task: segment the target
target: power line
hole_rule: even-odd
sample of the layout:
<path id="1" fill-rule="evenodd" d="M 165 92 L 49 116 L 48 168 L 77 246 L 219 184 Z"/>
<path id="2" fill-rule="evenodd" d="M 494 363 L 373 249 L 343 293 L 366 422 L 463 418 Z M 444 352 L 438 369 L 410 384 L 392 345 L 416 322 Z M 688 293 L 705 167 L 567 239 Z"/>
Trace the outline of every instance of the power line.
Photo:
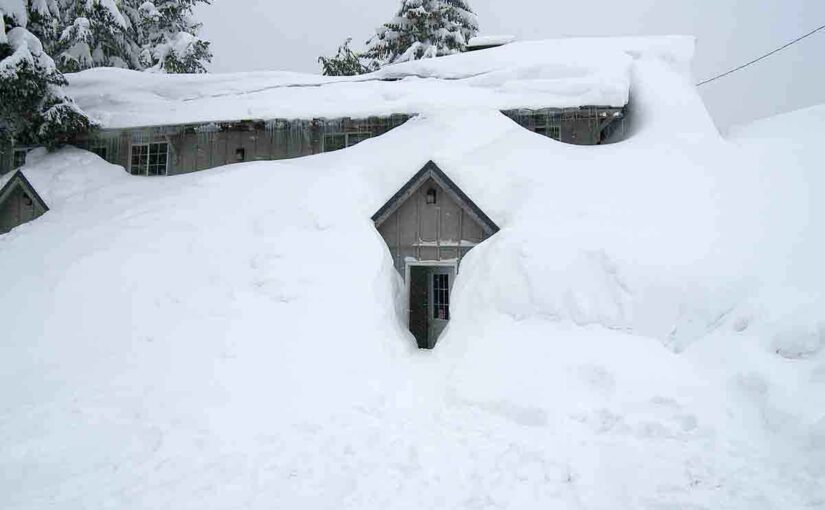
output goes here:
<path id="1" fill-rule="evenodd" d="M 697 84 L 697 86 L 701 86 L 727 76 L 761 61 L 811 36 L 824 29 L 825 29 L 825 24 L 808 33 L 760 57 L 724 73 L 704 81 Z"/>

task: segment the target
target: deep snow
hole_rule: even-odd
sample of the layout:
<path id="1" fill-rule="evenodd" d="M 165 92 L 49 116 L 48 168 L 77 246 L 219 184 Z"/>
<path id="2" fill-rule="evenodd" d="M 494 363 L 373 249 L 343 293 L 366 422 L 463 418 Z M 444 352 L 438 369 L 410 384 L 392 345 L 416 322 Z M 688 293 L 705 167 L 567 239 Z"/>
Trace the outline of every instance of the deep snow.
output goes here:
<path id="1" fill-rule="evenodd" d="M 496 105 L 427 111 L 396 130 L 343 151 L 288 161 L 251 163 L 169 178 L 137 178 L 76 148 L 33 156 L 24 170 L 52 209 L 41 218 L 0 237 L 0 267 L 4 267 L 0 319 L 0 508 L 65 508 L 174 509 L 371 508 L 804 509 L 825 506 L 825 281 L 819 264 L 825 257 L 825 215 L 816 199 L 824 189 L 818 133 L 825 129 L 822 106 L 734 130 L 725 140 L 717 133 L 675 52 L 627 52 L 634 132 L 625 142 L 595 148 L 564 145 L 526 131 L 496 111 Z M 385 246 L 368 217 L 430 158 L 434 160 L 503 230 L 466 257 L 454 288 L 452 321 L 435 351 L 417 351 L 399 316 L 401 284 Z"/>

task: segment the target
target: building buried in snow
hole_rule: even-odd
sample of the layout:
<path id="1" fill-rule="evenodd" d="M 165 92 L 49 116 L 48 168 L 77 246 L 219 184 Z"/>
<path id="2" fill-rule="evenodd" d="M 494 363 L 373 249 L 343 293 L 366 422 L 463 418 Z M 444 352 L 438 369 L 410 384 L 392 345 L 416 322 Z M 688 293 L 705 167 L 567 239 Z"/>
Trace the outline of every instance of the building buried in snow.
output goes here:
<path id="1" fill-rule="evenodd" d="M 95 153 L 110 163 L 121 166 L 133 175 L 154 176 L 178 175 L 236 163 L 290 159 L 343 149 L 383 134 L 403 124 L 416 114 L 392 114 L 365 118 L 246 120 L 101 129 L 92 135 L 75 140 L 75 145 Z M 505 110 L 501 112 L 528 130 L 565 143 L 580 145 L 596 145 L 604 143 L 621 123 L 624 113 L 622 108 L 603 107 L 559 108 Z M 27 152 L 33 147 L 11 146 L 0 149 L 0 174 L 24 165 Z"/>
<path id="2" fill-rule="evenodd" d="M 0 234 L 6 233 L 18 226 L 33 220 L 44 214 L 49 208 L 22 172 L 18 171 L 0 177 Z"/>
<path id="3" fill-rule="evenodd" d="M 372 219 L 390 250 L 397 270 L 405 277 L 409 327 L 421 348 L 432 348 L 450 318 L 450 292 L 461 261 L 468 251 L 499 231 L 499 227 L 431 160 L 373 215 Z"/>
<path id="4" fill-rule="evenodd" d="M 629 95 L 629 57 L 609 42 L 544 41 L 525 43 L 516 42 L 481 51 L 390 66 L 370 75 L 351 77 L 326 77 L 293 73 L 269 72 L 216 75 L 160 75 L 115 69 L 93 69 L 69 76 L 69 94 L 101 127 L 94 135 L 73 141 L 77 144 L 124 168 L 131 174 L 148 176 L 181 174 L 239 162 L 293 158 L 345 148 L 386 133 L 419 114 L 452 109 L 496 109 L 530 131 L 570 144 L 591 145 L 607 143 L 622 126 Z M 20 166 L 25 160 L 27 147 L 0 147 L 0 174 Z M 492 47 L 505 41 L 489 38 L 475 41 L 481 47 Z"/>

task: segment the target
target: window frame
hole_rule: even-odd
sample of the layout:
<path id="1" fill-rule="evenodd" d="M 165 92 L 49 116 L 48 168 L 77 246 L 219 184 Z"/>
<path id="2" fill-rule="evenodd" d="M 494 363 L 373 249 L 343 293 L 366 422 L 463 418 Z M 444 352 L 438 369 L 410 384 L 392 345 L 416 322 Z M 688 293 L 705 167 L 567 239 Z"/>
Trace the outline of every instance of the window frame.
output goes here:
<path id="1" fill-rule="evenodd" d="M 356 145 L 373 137 L 372 133 L 367 131 L 357 131 L 353 132 L 337 132 L 325 133 L 322 138 L 323 148 L 323 152 L 332 152 L 345 149 Z M 327 140 L 334 137 L 343 137 L 343 147 L 332 149 L 327 149 Z M 360 138 L 355 141 L 351 141 L 351 138 Z"/>
<path id="2" fill-rule="evenodd" d="M 133 143 L 130 145 L 129 168 L 130 175 L 139 175 L 151 177 L 160 176 L 168 176 L 170 157 L 170 144 L 166 141 L 160 141 L 156 142 L 149 142 Z M 164 154 L 165 160 L 165 164 L 163 173 L 149 173 L 150 167 L 159 167 L 150 163 L 151 151 L 152 146 L 159 146 L 161 145 L 166 147 L 165 153 L 158 152 L 157 155 Z M 146 152 L 145 156 L 146 162 L 138 164 L 143 167 L 139 172 L 135 172 L 135 148 L 146 148 Z"/>

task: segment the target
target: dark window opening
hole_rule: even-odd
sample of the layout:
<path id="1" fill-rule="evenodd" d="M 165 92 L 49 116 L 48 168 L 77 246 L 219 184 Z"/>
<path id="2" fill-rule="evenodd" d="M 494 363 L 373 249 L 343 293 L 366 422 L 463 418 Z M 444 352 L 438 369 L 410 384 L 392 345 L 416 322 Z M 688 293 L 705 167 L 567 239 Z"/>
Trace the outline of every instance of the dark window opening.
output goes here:
<path id="1" fill-rule="evenodd" d="M 168 144 L 164 142 L 160 143 L 133 145 L 131 149 L 131 163 L 130 172 L 134 175 L 140 175 L 155 176 L 167 174 L 168 158 Z"/>
<path id="2" fill-rule="evenodd" d="M 450 319 L 449 302 L 449 275 L 445 274 L 433 274 L 433 319 L 448 320 Z"/>
<path id="3" fill-rule="evenodd" d="M 246 155 L 245 148 L 237 148 L 235 152 L 235 158 L 237 162 L 244 162 L 246 158 Z"/>
<path id="4" fill-rule="evenodd" d="M 16 149 L 13 153 L 13 159 L 12 170 L 23 166 L 26 164 L 27 154 L 28 151 L 25 149 Z"/>
<path id="5" fill-rule="evenodd" d="M 33 201 L 31 197 L 26 193 L 23 193 L 22 197 L 26 206 L 30 206 L 33 205 Z"/>
<path id="6" fill-rule="evenodd" d="M 95 154 L 99 156 L 101 158 L 108 161 L 108 151 L 107 147 L 99 146 L 97 147 L 93 147 L 90 151 Z"/>
<path id="7" fill-rule="evenodd" d="M 426 193 L 426 203 L 429 204 L 436 204 L 437 202 L 437 192 L 434 188 L 430 188 Z"/>

